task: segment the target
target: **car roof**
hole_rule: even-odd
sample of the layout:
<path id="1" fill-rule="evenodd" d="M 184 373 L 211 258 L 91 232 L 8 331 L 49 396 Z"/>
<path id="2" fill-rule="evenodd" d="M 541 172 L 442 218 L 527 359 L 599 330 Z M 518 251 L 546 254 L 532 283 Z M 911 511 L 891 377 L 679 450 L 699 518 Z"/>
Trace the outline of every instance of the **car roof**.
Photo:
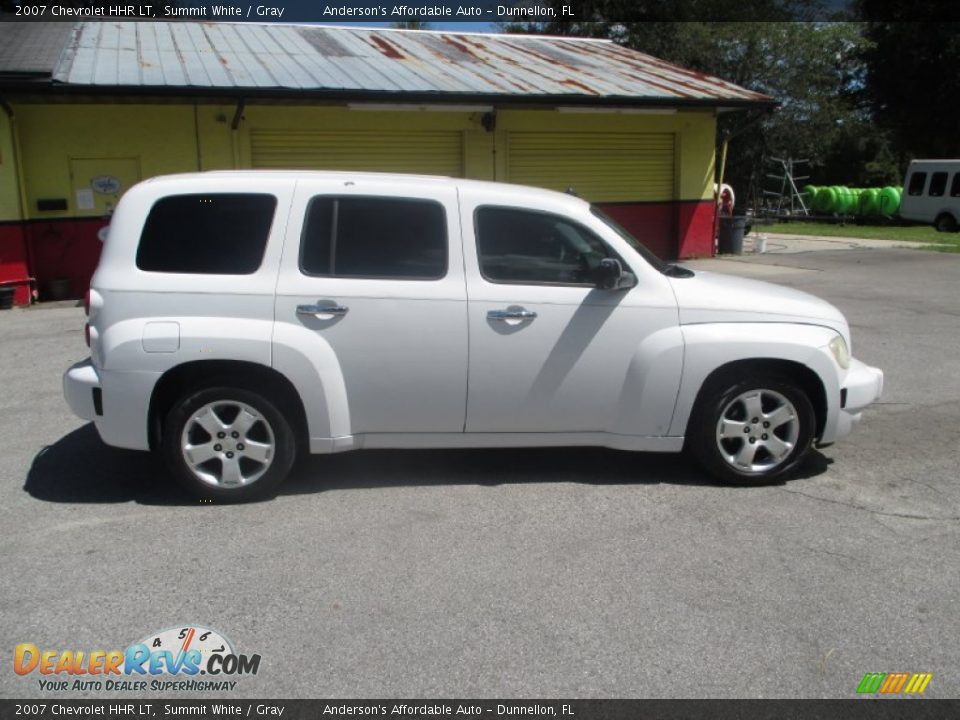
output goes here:
<path id="1" fill-rule="evenodd" d="M 587 203 L 574 194 L 527 186 L 498 182 L 456 178 L 445 176 L 374 172 L 347 171 L 271 170 L 218 170 L 157 176 L 145 182 L 187 182 L 206 183 L 219 177 L 232 179 L 249 178 L 253 181 L 278 180 L 319 179 L 409 183 L 413 185 L 440 186 L 449 186 L 467 189 L 508 191 L 512 196 L 552 198 Z"/>

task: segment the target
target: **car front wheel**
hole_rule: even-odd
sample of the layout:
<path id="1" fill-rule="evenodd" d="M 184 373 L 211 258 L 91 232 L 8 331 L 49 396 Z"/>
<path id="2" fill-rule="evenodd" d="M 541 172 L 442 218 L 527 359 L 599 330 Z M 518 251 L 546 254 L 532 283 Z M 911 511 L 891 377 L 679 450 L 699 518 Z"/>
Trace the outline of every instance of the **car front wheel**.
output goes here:
<path id="1" fill-rule="evenodd" d="M 804 392 L 789 380 L 770 376 L 744 381 L 722 384 L 707 394 L 696 410 L 697 416 L 692 419 L 691 450 L 705 468 L 716 477 L 728 483 L 742 485 L 763 485 L 781 480 L 798 466 L 810 448 L 815 430 L 815 415 L 810 400 Z"/>
<path id="2" fill-rule="evenodd" d="M 175 404 L 166 418 L 161 449 L 166 463 L 177 481 L 198 497 L 228 502 L 246 501 L 265 497 L 273 493 L 289 472 L 295 458 L 295 440 L 289 424 L 274 404 L 256 393 L 241 388 L 215 387 L 188 393 Z"/>

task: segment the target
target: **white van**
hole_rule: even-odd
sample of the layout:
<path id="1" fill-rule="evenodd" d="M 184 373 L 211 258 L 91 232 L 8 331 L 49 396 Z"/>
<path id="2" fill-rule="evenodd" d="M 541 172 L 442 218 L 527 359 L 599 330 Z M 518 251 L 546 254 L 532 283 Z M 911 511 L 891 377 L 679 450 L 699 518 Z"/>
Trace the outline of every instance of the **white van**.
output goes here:
<path id="1" fill-rule="evenodd" d="M 905 219 L 933 224 L 939 232 L 956 232 L 960 227 L 960 159 L 925 159 L 912 161 L 908 168 L 900 209 L 900 216 Z"/>
<path id="2" fill-rule="evenodd" d="M 496 183 L 395 175 L 251 171 L 205 173 L 153 179 L 128 190 L 117 208 L 90 291 L 88 335 L 91 357 L 65 373 L 65 397 L 77 416 L 94 422 L 104 442 L 118 447 L 160 451 L 173 477 L 201 496 L 237 501 L 269 494 L 286 475 L 297 453 L 328 453 L 365 448 L 424 448 L 592 445 L 630 450 L 676 452 L 688 447 L 714 476 L 729 482 L 755 485 L 779 480 L 796 468 L 813 443 L 829 444 L 850 432 L 865 408 L 881 396 L 883 373 L 850 357 L 850 329 L 842 314 L 829 303 L 796 290 L 664 264 L 595 207 L 571 195 Z"/>

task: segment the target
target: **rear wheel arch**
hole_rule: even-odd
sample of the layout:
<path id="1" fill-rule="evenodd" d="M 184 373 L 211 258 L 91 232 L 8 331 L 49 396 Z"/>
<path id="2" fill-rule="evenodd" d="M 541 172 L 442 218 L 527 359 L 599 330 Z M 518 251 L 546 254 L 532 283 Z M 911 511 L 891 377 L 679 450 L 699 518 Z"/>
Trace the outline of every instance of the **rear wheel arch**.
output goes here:
<path id="1" fill-rule="evenodd" d="M 219 360 L 201 360 L 181 364 L 165 372 L 155 386 L 150 399 L 148 422 L 150 449 L 157 449 L 160 445 L 164 419 L 178 400 L 189 393 L 213 386 L 231 386 L 251 391 L 268 397 L 283 413 L 294 432 L 298 447 L 304 450 L 309 449 L 309 433 L 305 410 L 301 397 L 293 384 L 285 375 L 270 367 L 255 362 Z"/>

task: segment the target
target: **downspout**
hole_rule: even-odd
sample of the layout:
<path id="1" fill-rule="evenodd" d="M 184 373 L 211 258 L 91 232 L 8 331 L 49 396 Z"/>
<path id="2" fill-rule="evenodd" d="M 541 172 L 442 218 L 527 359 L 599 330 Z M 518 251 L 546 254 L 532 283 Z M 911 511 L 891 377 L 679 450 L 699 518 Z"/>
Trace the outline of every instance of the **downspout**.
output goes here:
<path id="1" fill-rule="evenodd" d="M 201 150 L 200 131 L 199 127 L 198 108 L 197 103 L 194 101 L 193 110 L 194 128 L 197 171 L 202 173 L 203 167 Z"/>
<path id="2" fill-rule="evenodd" d="M 725 172 L 725 168 L 729 143 L 730 135 L 728 132 L 724 134 L 724 138 L 722 143 L 721 160 L 719 176 L 718 182 L 718 186 L 722 186 L 723 184 Z"/>
<path id="3" fill-rule="evenodd" d="M 241 97 L 238 99 L 234 115 L 231 123 L 232 143 L 233 159 L 234 169 L 240 169 L 240 152 L 238 132 L 240 123 L 243 119 L 243 112 L 245 108 L 245 99 Z"/>
<path id="4" fill-rule="evenodd" d="M 723 137 L 720 167 L 714 195 L 714 211 L 713 234 L 714 243 L 717 240 L 719 231 L 720 209 L 720 196 L 722 189 L 725 173 L 726 162 L 730 137 L 729 131 L 723 133 Z M 715 247 L 712 255 L 717 252 Z"/>
<path id="5" fill-rule="evenodd" d="M 20 159 L 21 155 L 20 139 L 17 121 L 14 111 L 5 98 L 0 97 L 0 107 L 7 116 L 11 127 L 11 139 L 14 168 L 17 179 L 20 216 L 21 221 L 26 222 L 28 203 L 26 198 L 25 185 L 22 164 Z"/>
<path id="6" fill-rule="evenodd" d="M 772 112 L 772 108 L 763 108 L 751 119 L 743 126 L 735 132 L 724 131 L 721 149 L 721 160 L 717 185 L 717 189 L 714 196 L 714 214 L 713 234 L 715 241 L 718 236 L 720 214 L 719 209 L 719 199 L 725 175 L 725 169 L 727 158 L 729 143 L 731 139 L 741 134 L 755 125 L 767 115 Z"/>
<path id="7" fill-rule="evenodd" d="M 11 129 L 11 136 L 12 156 L 18 188 L 18 196 L 21 226 L 23 234 L 23 241 L 27 256 L 27 267 L 28 275 L 32 282 L 33 274 L 35 266 L 31 243 L 26 235 L 26 225 L 28 218 L 27 208 L 29 207 L 26 194 L 25 181 L 21 159 L 22 153 L 17 119 L 13 109 L 4 97 L 0 97 L 0 107 L 6 115 L 9 121 Z M 31 290 L 31 297 L 35 290 Z"/>

